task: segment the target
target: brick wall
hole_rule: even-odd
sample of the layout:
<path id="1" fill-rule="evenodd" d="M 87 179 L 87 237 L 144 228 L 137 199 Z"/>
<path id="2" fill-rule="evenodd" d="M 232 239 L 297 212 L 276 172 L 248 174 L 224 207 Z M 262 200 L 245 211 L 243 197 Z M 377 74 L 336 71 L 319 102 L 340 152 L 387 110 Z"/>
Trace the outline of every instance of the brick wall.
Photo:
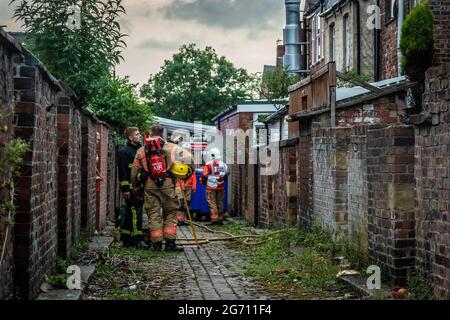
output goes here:
<path id="1" fill-rule="evenodd" d="M 314 222 L 320 223 L 328 229 L 333 231 L 336 236 L 342 236 L 346 235 L 347 229 L 348 214 L 347 209 L 347 156 L 350 132 L 349 128 L 313 128 L 312 133 L 312 155 L 314 178 L 313 197 Z"/>
<path id="2" fill-rule="evenodd" d="M 0 29 L 0 61 L 0 158 L 3 158 L 5 154 L 5 145 L 11 141 L 13 136 L 13 127 L 14 99 L 13 78 L 14 74 L 13 59 L 20 54 L 20 50 L 16 48 L 12 39 L 6 40 L 6 37 Z M 3 245 L 6 241 L 6 249 L 3 260 L 0 266 L 0 299 L 4 299 L 11 298 L 13 294 L 13 282 L 14 270 L 13 251 L 14 239 L 13 228 L 10 226 L 7 237 L 4 215 L 6 213 L 0 209 L 0 250 L 2 250 Z M 0 186 L 11 178 L 11 173 L 9 168 L 3 168 L 0 172 Z M 10 193 L 6 188 L 0 187 L 0 204 L 10 201 Z"/>
<path id="3" fill-rule="evenodd" d="M 231 206 L 228 210 L 232 216 L 246 216 L 250 204 L 253 204 L 254 190 L 248 187 L 248 177 L 247 175 L 250 170 L 247 165 L 241 164 L 237 164 L 237 152 L 246 152 L 243 150 L 235 150 L 235 159 L 234 164 L 228 165 L 231 172 L 229 180 L 228 180 L 231 185 L 232 194 L 229 194 Z M 220 129 L 223 135 L 225 135 L 227 129 L 242 129 L 244 132 L 252 127 L 253 113 L 237 113 L 220 120 Z M 250 209 L 252 214 L 251 219 L 254 220 L 254 209 L 252 205 Z M 248 151 L 248 144 L 247 146 L 246 145 Z"/>
<path id="4" fill-rule="evenodd" d="M 82 154 L 81 177 L 82 182 L 81 185 L 81 227 L 86 233 L 88 237 L 93 236 L 96 224 L 96 146 L 96 126 L 95 119 L 93 119 L 91 114 L 85 113 L 82 117 L 82 124 L 81 128 L 82 132 Z"/>
<path id="5" fill-rule="evenodd" d="M 434 30 L 433 34 L 434 46 L 434 64 L 437 65 L 450 62 L 450 52 L 449 48 L 450 38 L 450 2 L 445 0 L 429 0 L 430 6 L 433 13 L 433 26 Z"/>
<path id="6" fill-rule="evenodd" d="M 450 64 L 432 68 L 427 71 L 425 86 L 426 90 L 423 101 L 423 108 L 432 115 L 432 125 L 415 126 L 416 145 L 415 150 L 415 170 L 417 195 L 416 206 L 416 212 L 417 265 L 432 274 L 435 287 L 435 295 L 440 298 L 448 299 L 450 286 L 450 224 L 449 220 L 450 202 L 450 119 Z"/>
<path id="7" fill-rule="evenodd" d="M 348 169 L 347 173 L 348 185 L 348 200 L 347 204 L 348 214 L 348 236 L 361 253 L 367 254 L 368 238 L 367 239 L 368 229 L 368 193 L 367 170 L 367 126 L 356 126 L 351 129 L 350 143 L 348 149 Z"/>
<path id="8" fill-rule="evenodd" d="M 118 175 L 118 170 L 116 162 L 116 149 L 114 141 L 112 135 L 112 130 L 108 130 L 108 150 L 107 173 L 108 180 L 107 183 L 107 215 L 110 215 L 114 216 L 115 209 L 118 205 L 117 201 L 120 199 L 119 194 L 119 184 L 116 178 Z"/>
<path id="9" fill-rule="evenodd" d="M 107 175 L 108 171 L 108 140 L 109 130 L 107 126 L 103 124 L 96 124 L 96 130 L 99 137 L 96 147 L 97 153 L 99 159 L 97 164 L 97 168 L 100 174 L 103 178 L 103 180 L 97 182 L 96 203 L 96 229 L 100 231 L 105 227 L 106 223 L 106 219 L 108 207 L 107 201 L 108 193 L 108 179 Z"/>
<path id="10" fill-rule="evenodd" d="M 273 204 L 273 209 L 271 212 L 271 225 L 278 226 L 280 227 L 289 224 L 296 224 L 297 220 L 297 215 L 296 172 L 296 147 L 292 146 L 292 147 L 281 148 L 279 153 L 280 157 L 279 168 L 278 173 L 273 176 L 272 182 Z"/>
<path id="11" fill-rule="evenodd" d="M 385 17 L 386 7 L 386 1 L 380 1 L 381 17 L 381 22 L 380 43 L 381 47 L 380 54 L 381 55 L 380 62 L 380 80 L 392 78 L 398 76 L 397 51 L 397 18 L 387 23 Z"/>
<path id="12" fill-rule="evenodd" d="M 415 251 L 414 182 L 414 140 L 413 127 L 404 125 L 374 125 L 369 127 L 367 137 L 368 203 L 368 245 L 369 257 L 372 262 L 380 266 L 385 274 L 393 279 L 397 284 L 405 284 L 408 268 L 414 264 Z"/>
<path id="13" fill-rule="evenodd" d="M 297 157 L 297 171 L 298 177 L 297 181 L 298 195 L 298 218 L 299 226 L 306 229 L 311 227 L 313 220 L 313 186 L 314 182 L 313 173 L 312 150 L 311 122 L 307 121 L 300 121 L 300 129 L 298 150 Z"/>
<path id="14" fill-rule="evenodd" d="M 58 255 L 63 258 L 67 258 L 73 245 L 80 235 L 81 221 L 81 135 L 81 114 L 79 109 L 74 104 L 71 98 L 66 95 L 59 98 L 57 109 L 58 149 Z"/>
<path id="15" fill-rule="evenodd" d="M 15 246 L 14 250 L 15 264 L 15 280 L 21 296 L 27 298 L 32 298 L 38 293 L 43 275 L 53 273 L 57 247 L 57 171 L 58 167 L 57 138 L 57 93 L 61 89 L 58 85 L 30 53 L 25 51 L 26 59 L 17 63 L 17 73 L 14 79 L 16 105 L 15 116 L 17 120 L 15 131 L 16 136 L 30 142 L 33 152 L 26 156 L 21 170 L 22 174 L 17 180 L 17 213 L 15 219 Z"/>

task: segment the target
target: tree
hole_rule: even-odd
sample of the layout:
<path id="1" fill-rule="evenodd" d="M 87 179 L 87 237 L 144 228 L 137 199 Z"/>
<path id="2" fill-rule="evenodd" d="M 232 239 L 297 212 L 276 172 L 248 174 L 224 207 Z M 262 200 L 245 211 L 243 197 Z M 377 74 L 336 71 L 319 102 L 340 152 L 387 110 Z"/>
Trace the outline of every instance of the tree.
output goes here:
<path id="1" fill-rule="evenodd" d="M 83 100 L 88 101 L 96 94 L 97 80 L 103 76 L 111 74 L 114 67 L 121 59 L 121 51 L 125 46 L 118 19 L 121 14 L 125 14 L 125 9 L 121 4 L 122 0 L 85 0 L 81 1 L 71 0 L 12 0 L 9 4 L 16 4 L 13 17 L 17 20 L 21 20 L 26 31 L 25 45 L 46 65 L 50 72 L 68 84 Z M 69 23 L 78 20 L 78 26 Z M 78 8 L 79 16 L 74 10 Z"/>
<path id="2" fill-rule="evenodd" d="M 277 102 L 288 97 L 288 87 L 294 84 L 300 80 L 295 74 L 289 73 L 287 67 L 281 67 L 283 68 L 278 68 L 264 72 L 261 79 L 262 83 L 260 96 L 272 102 L 276 106 L 280 105 Z"/>
<path id="3" fill-rule="evenodd" d="M 194 43 L 189 45 L 183 45 L 171 60 L 166 60 L 159 73 L 150 76 L 149 80 L 141 89 L 141 96 L 147 100 L 152 110 L 156 115 L 176 120 L 192 122 L 198 120 L 209 123 L 211 118 L 239 100 L 252 99 L 255 93 L 254 78 L 246 70 L 236 67 L 224 57 L 219 57 L 213 48 L 207 47 L 203 50 L 198 49 Z"/>
<path id="4" fill-rule="evenodd" d="M 402 69 L 406 70 L 407 74 L 422 73 L 431 65 L 433 50 L 433 15 L 427 2 L 417 4 L 407 16 L 402 26 L 402 30 L 400 42 L 400 48 L 403 55 L 402 65 Z"/>
<path id="5" fill-rule="evenodd" d="M 137 126 L 143 131 L 149 128 L 150 124 L 154 122 L 151 112 L 147 104 L 140 101 L 136 92 L 137 85 L 130 83 L 128 77 L 121 78 L 113 76 L 111 77 L 104 77 L 99 80 L 97 93 L 91 100 L 90 106 L 96 115 L 100 118 L 105 121 L 120 133 L 122 133 L 126 127 Z"/>

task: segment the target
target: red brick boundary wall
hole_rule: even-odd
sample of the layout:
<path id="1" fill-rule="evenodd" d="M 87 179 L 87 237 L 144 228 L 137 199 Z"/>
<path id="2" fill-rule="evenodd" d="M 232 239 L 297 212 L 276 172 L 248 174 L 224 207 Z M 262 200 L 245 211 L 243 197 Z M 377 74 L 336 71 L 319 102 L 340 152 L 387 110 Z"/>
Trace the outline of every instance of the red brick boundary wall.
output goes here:
<path id="1" fill-rule="evenodd" d="M 108 151 L 109 129 L 107 125 L 99 122 L 96 126 L 96 131 L 99 138 L 96 145 L 97 154 L 99 158 L 97 165 L 97 168 L 100 174 L 103 179 L 102 181 L 97 181 L 96 198 L 96 229 L 101 230 L 105 227 L 108 208 L 107 200 L 108 198 Z"/>
<path id="2" fill-rule="evenodd" d="M 79 109 L 74 105 L 73 100 L 67 96 L 59 97 L 57 121 L 58 133 L 58 236 L 58 254 L 60 257 L 67 258 L 73 245 L 80 235 L 81 219 L 81 138 L 81 114 Z"/>
<path id="3" fill-rule="evenodd" d="M 416 144 L 415 149 L 415 170 L 417 195 L 416 206 L 417 263 L 420 268 L 431 273 L 436 296 L 443 299 L 450 298 L 449 292 L 450 286 L 450 224 L 449 220 L 450 204 L 450 64 L 446 64 L 429 69 L 426 74 L 425 91 L 423 98 L 423 108 L 430 116 L 430 121 L 415 127 Z"/>
<path id="4" fill-rule="evenodd" d="M 9 143 L 13 137 L 14 101 L 13 79 L 15 72 L 13 60 L 22 54 L 19 45 L 11 38 L 7 39 L 5 34 L 0 28 L 0 99 L 1 103 L 0 108 L 0 157 L 5 156 L 5 145 Z M 6 227 L 3 218 L 4 211 L 0 217 L 0 250 L 2 250 L 3 243 L 6 242 L 6 249 L 3 261 L 0 267 L 0 299 L 4 299 L 12 297 L 13 293 L 14 262 L 13 250 L 14 246 L 14 237 L 13 230 L 10 226 L 7 239 L 6 236 Z M 0 205 L 10 201 L 10 193 L 6 188 L 2 187 L 11 177 L 11 172 L 7 169 L 0 172 Z"/>
<path id="5" fill-rule="evenodd" d="M 414 266 L 415 252 L 414 187 L 414 140 L 413 127 L 404 125 L 374 125 L 368 127 L 367 138 L 368 218 L 368 246 L 369 258 L 371 262 L 381 267 L 383 272 L 398 284 L 405 284 L 408 267 Z"/>
<path id="6" fill-rule="evenodd" d="M 15 113 L 16 122 L 15 135 L 30 143 L 32 151 L 26 156 L 21 170 L 22 174 L 17 180 L 17 211 L 14 228 L 15 236 L 15 246 L 14 250 L 15 264 L 15 280 L 20 296 L 26 298 L 32 298 L 37 294 L 44 275 L 54 272 L 57 250 L 58 216 L 57 210 L 58 182 L 57 174 L 58 172 L 57 119 L 58 94 L 62 89 L 59 84 L 29 52 L 24 49 L 25 59 L 17 61 L 16 67 L 18 71 L 14 78 L 14 89 L 16 102 Z"/>
<path id="7" fill-rule="evenodd" d="M 104 179 L 98 206 L 102 211 L 97 214 L 96 199 L 96 166 L 95 159 L 97 151 L 96 139 L 97 121 L 88 111 L 81 111 L 71 90 L 51 75 L 42 64 L 33 55 L 0 29 L 0 96 L 2 103 L 2 112 L 6 112 L 5 117 L 0 117 L 0 127 L 6 126 L 7 130 L 0 130 L 0 154 L 4 153 L 4 145 L 14 137 L 20 138 L 29 143 L 31 151 L 25 154 L 20 176 L 15 180 L 16 192 L 15 203 L 17 210 L 9 237 L 5 257 L 0 269 L 0 299 L 18 298 L 31 299 L 38 294 L 44 275 L 54 273 L 56 257 L 66 258 L 82 232 L 92 237 L 96 227 L 96 216 L 101 217 L 98 231 L 105 225 L 106 215 L 114 210 L 117 198 L 115 147 L 111 137 L 111 131 L 106 124 L 99 124 L 102 138 L 99 147 L 101 162 L 101 173 Z M 0 188 L 0 199 L 2 203 L 9 199 L 9 194 Z M 0 220 L 0 237 L 2 244 L 5 233 L 4 222 Z M 11 172 L 5 172 L 0 175 L 1 182 L 10 176 Z"/>
<path id="8" fill-rule="evenodd" d="M 94 235 L 96 223 L 96 144 L 96 120 L 92 115 L 84 110 L 82 118 L 81 133 L 82 141 L 81 186 L 81 228 L 85 231 L 87 236 L 90 237 Z"/>

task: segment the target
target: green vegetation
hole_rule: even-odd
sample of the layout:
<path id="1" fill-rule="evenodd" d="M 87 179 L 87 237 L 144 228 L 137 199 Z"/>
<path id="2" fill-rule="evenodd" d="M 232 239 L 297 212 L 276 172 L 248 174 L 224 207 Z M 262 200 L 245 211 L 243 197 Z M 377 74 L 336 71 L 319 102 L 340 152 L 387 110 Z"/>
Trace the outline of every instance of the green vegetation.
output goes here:
<path id="1" fill-rule="evenodd" d="M 11 227 L 14 223 L 14 219 L 16 211 L 16 207 L 14 203 L 15 199 L 15 191 L 14 178 L 20 175 L 20 168 L 22 164 L 25 153 L 30 150 L 29 144 L 18 138 L 16 138 L 3 145 L 0 145 L 0 147 L 3 151 L 0 157 L 0 173 L 3 177 L 3 182 L 0 186 L 0 191 L 4 192 L 9 197 L 5 197 L 4 201 L 0 206 L 0 223 L 4 224 L 5 230 L 4 237 L 0 242 L 0 266 L 2 265 L 6 249 L 6 245 L 8 241 Z M 8 132 L 9 128 L 6 124 L 0 129 L 4 132 Z M 0 120 L 4 117 L 1 113 L 0 115 Z"/>
<path id="2" fill-rule="evenodd" d="M 223 56 L 219 57 L 213 48 L 207 47 L 203 50 L 196 48 L 196 44 L 182 45 L 178 53 L 174 54 L 171 60 L 166 60 L 160 71 L 156 75 L 151 75 L 147 83 L 141 87 L 141 96 L 146 99 L 151 109 L 156 115 L 176 120 L 192 122 L 199 120 L 210 124 L 210 119 L 239 100 L 251 99 L 255 94 L 255 80 L 253 76 L 249 75 L 245 69 L 237 68 Z"/>
<path id="3" fill-rule="evenodd" d="M 127 126 L 137 126 L 143 131 L 147 129 L 152 120 L 151 110 L 141 100 L 136 89 L 137 85 L 129 82 L 128 77 L 121 78 L 115 75 L 114 70 L 122 58 L 122 51 L 126 45 L 124 39 L 126 35 L 121 32 L 119 21 L 126 13 L 121 0 L 87 0 L 80 2 L 69 0 L 12 0 L 11 3 L 14 7 L 14 18 L 21 21 L 26 31 L 24 45 L 35 55 L 39 58 L 52 74 L 63 81 L 76 92 L 80 103 L 83 107 L 90 107 L 99 119 L 106 122 L 121 135 Z M 78 18 L 71 9 L 74 4 L 80 6 L 79 25 L 66 23 Z"/>
<path id="4" fill-rule="evenodd" d="M 369 264 L 367 248 L 361 244 L 365 242 L 361 238 L 360 234 L 357 234 L 354 239 L 344 239 L 339 242 L 340 249 L 342 254 L 351 264 L 354 268 L 362 273 L 365 273 L 367 268 Z"/>
<path id="5" fill-rule="evenodd" d="M 133 126 L 137 126 L 144 132 L 154 121 L 148 105 L 140 101 L 137 94 L 136 84 L 130 83 L 128 77 L 121 78 L 115 77 L 106 77 L 99 79 L 99 84 L 96 95 L 90 100 L 90 107 L 99 118 L 107 122 L 108 124 L 117 129 L 120 134 L 128 127 Z M 115 136 L 122 136 L 118 134 Z"/>
<path id="6" fill-rule="evenodd" d="M 238 245 L 247 258 L 246 274 L 264 282 L 270 288 L 277 290 L 292 288 L 293 294 L 299 297 L 305 297 L 320 294 L 325 296 L 331 291 L 336 291 L 344 288 L 336 280 L 336 275 L 339 270 L 339 266 L 334 264 L 331 258 L 336 249 L 336 245 L 332 239 L 331 233 L 315 225 L 310 232 L 303 232 L 295 228 L 289 228 L 275 234 L 272 230 L 266 230 L 261 233 L 261 239 L 266 241 L 259 245 L 246 245 L 243 241 Z M 250 234 L 249 228 L 244 226 L 240 222 L 232 221 L 227 223 L 223 230 L 235 234 Z M 293 250 L 294 246 L 300 250 Z"/>
<path id="7" fill-rule="evenodd" d="M 122 4 L 122 0 L 87 0 L 78 3 L 81 7 L 80 25 L 67 26 L 67 23 L 78 18 L 69 8 L 77 2 L 70 0 L 12 0 L 11 4 L 16 5 L 14 9 L 14 18 L 22 22 L 27 34 L 25 42 L 27 47 L 44 63 L 51 73 L 69 85 L 85 102 L 97 94 L 98 79 L 109 75 L 122 58 L 121 51 L 125 46 L 123 39 L 126 35 L 121 32 L 118 20 L 126 12 Z"/>
<path id="8" fill-rule="evenodd" d="M 274 101 L 282 99 L 286 99 L 288 96 L 288 87 L 294 84 L 300 80 L 296 75 L 289 73 L 287 67 L 283 67 L 282 68 L 278 68 L 263 73 L 262 78 L 262 83 L 260 95 L 270 101 Z"/>
<path id="9" fill-rule="evenodd" d="M 159 298 L 159 294 L 154 290 L 142 288 L 136 288 L 135 290 L 131 290 L 127 288 L 121 288 L 117 283 L 114 289 L 104 298 L 107 300 L 156 300 Z"/>
<path id="10" fill-rule="evenodd" d="M 415 269 L 411 269 L 408 273 L 408 287 L 410 298 L 416 300 L 428 300 L 433 298 L 433 292 L 431 276 L 428 274 Z"/>
<path id="11" fill-rule="evenodd" d="M 367 83 L 370 81 L 370 77 L 367 75 L 360 73 L 358 73 L 358 71 L 354 69 L 351 69 L 344 74 L 354 80 Z M 353 87 L 357 85 L 337 77 L 337 81 L 336 86 L 339 87 Z"/>
<path id="12" fill-rule="evenodd" d="M 89 242 L 85 233 L 83 232 L 82 232 L 78 240 L 74 246 L 73 246 L 71 251 L 70 254 L 70 258 L 74 259 L 75 258 L 80 254 L 88 251 L 89 247 Z"/>
<path id="13" fill-rule="evenodd" d="M 402 65 L 402 69 L 407 70 L 413 67 L 418 67 L 425 70 L 431 63 L 433 48 L 433 15 L 429 7 L 428 0 L 415 6 L 407 16 L 402 26 L 402 31 L 400 43 L 400 48 L 403 55 Z"/>

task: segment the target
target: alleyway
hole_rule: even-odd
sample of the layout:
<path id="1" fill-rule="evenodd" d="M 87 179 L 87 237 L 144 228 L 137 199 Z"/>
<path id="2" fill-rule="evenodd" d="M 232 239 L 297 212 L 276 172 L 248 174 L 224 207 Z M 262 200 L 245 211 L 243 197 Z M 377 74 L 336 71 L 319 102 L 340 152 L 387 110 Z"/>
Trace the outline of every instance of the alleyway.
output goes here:
<path id="1" fill-rule="evenodd" d="M 242 252 L 236 249 L 229 243 L 221 241 L 212 241 L 201 246 L 199 251 L 195 245 L 184 245 L 185 251 L 181 253 L 155 253 L 149 250 L 125 249 L 119 244 L 114 243 L 110 249 L 109 259 L 113 262 L 103 262 L 108 268 L 97 265 L 97 273 L 90 282 L 85 293 L 84 299 L 111 299 L 152 300 L 156 299 L 169 300 L 260 300 L 299 299 L 289 287 L 282 290 L 270 290 L 263 282 L 252 279 L 245 274 L 245 266 L 248 260 Z M 354 299 L 358 298 L 351 289 L 347 288 L 336 289 L 332 296 L 326 295 L 307 298 L 309 299 Z M 190 227 L 178 227 L 178 238 L 183 239 L 193 239 Z M 197 228 L 198 237 L 210 239 L 223 236 Z"/>

